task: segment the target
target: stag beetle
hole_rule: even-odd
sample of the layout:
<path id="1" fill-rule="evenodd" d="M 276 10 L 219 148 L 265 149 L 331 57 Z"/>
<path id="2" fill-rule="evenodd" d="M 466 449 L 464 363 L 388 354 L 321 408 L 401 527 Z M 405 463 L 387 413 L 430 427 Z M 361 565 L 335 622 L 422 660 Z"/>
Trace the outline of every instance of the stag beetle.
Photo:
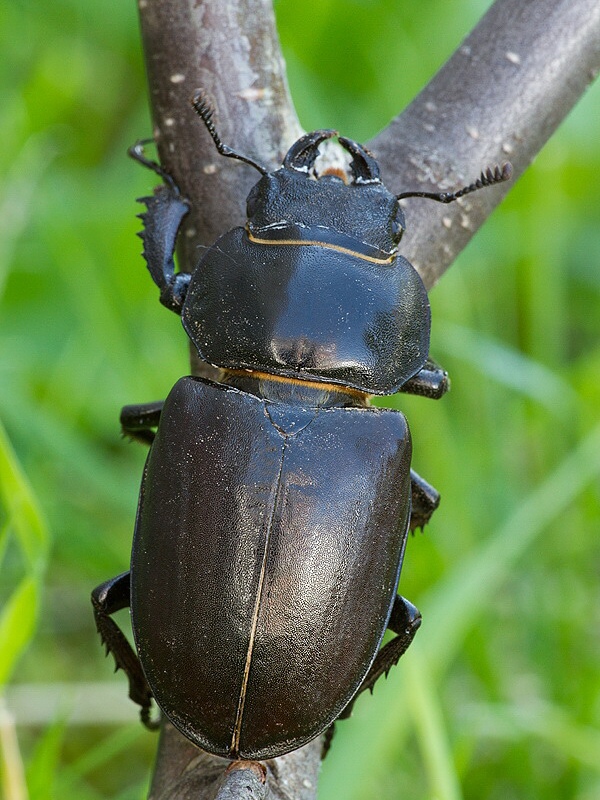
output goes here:
<path id="1" fill-rule="evenodd" d="M 209 104 L 199 91 L 192 102 L 221 155 L 242 161 L 262 174 L 247 198 L 247 223 L 226 233 L 204 253 L 192 275 L 175 272 L 173 257 L 178 229 L 189 207 L 169 173 L 145 157 L 142 141 L 130 153 L 165 180 L 151 197 L 142 198 L 144 255 L 163 304 L 178 314 L 201 359 L 221 369 L 219 382 L 193 376 L 180 378 L 164 403 L 125 406 L 120 417 L 124 433 L 151 444 L 141 486 L 130 571 L 97 587 L 92 596 L 97 628 L 108 650 L 128 676 L 131 698 L 141 706 L 142 721 L 151 728 L 151 698 L 189 741 L 214 754 L 234 759 L 268 759 L 302 746 L 349 714 L 355 698 L 391 668 L 409 646 L 421 621 L 417 608 L 396 593 L 408 530 L 425 525 L 439 502 L 438 492 L 411 469 L 411 436 L 403 413 L 369 406 L 369 396 L 406 392 L 439 399 L 449 387 L 446 373 L 429 358 L 430 311 L 427 292 L 417 271 L 396 251 L 406 224 L 399 199 L 417 195 L 445 203 L 510 177 L 510 165 L 484 172 L 478 181 L 454 193 L 390 193 L 382 183 L 377 162 L 364 147 L 342 136 L 338 141 L 350 156 L 350 179 L 314 171 L 320 143 L 338 134 L 322 129 L 301 137 L 288 151 L 281 168 L 274 171 L 224 145 L 215 129 Z M 110 615 L 130 605 L 136 654 Z M 386 627 L 397 635 L 379 650 Z"/>

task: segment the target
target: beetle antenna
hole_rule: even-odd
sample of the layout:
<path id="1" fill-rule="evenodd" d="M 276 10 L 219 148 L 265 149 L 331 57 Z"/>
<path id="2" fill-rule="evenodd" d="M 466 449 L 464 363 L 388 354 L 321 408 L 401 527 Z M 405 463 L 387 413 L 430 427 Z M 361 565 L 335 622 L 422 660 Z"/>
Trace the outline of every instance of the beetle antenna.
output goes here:
<path id="1" fill-rule="evenodd" d="M 248 156 L 242 155 L 223 143 L 218 134 L 212 119 L 214 111 L 205 96 L 203 90 L 199 89 L 194 92 L 191 102 L 192 106 L 204 123 L 215 144 L 218 151 L 221 155 L 239 160 L 257 169 L 261 174 L 265 175 L 269 174 L 269 170 Z"/>
<path id="2" fill-rule="evenodd" d="M 497 164 L 493 169 L 489 167 L 482 172 L 480 177 L 473 183 L 460 189 L 455 192 L 441 192 L 437 193 L 423 192 L 405 192 L 395 196 L 399 200 L 410 197 L 422 197 L 434 200 L 443 203 L 450 203 L 465 195 L 485 187 L 509 180 L 512 176 L 513 170 L 511 162 L 507 162 L 501 167 Z"/>

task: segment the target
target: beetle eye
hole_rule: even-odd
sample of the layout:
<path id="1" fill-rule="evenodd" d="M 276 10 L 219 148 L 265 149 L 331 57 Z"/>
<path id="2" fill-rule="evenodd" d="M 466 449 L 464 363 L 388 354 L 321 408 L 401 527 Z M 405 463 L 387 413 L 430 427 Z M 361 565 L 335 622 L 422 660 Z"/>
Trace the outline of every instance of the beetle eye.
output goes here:
<path id="1" fill-rule="evenodd" d="M 258 204 L 258 185 L 255 185 L 248 194 L 246 206 L 246 211 L 248 219 L 252 218 L 256 212 Z"/>
<path id="2" fill-rule="evenodd" d="M 402 216 L 398 215 L 392 221 L 391 231 L 392 237 L 395 241 L 400 241 L 401 238 L 404 231 L 404 221 Z"/>

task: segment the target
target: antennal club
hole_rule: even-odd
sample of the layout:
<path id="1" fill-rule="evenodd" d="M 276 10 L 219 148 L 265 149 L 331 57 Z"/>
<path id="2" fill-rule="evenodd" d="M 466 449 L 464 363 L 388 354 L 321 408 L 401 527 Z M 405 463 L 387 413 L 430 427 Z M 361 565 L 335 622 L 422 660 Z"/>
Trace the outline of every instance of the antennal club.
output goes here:
<path id="1" fill-rule="evenodd" d="M 485 187 L 509 180 L 512 176 L 513 170 L 512 166 L 510 162 L 506 162 L 501 168 L 498 164 L 493 168 L 489 167 L 482 172 L 480 177 L 473 183 L 460 189 L 455 192 L 441 192 L 437 193 L 423 192 L 405 192 L 395 196 L 399 200 L 410 197 L 421 197 L 434 200 L 446 204 L 454 201 L 461 197 Z"/>
<path id="2" fill-rule="evenodd" d="M 203 90 L 198 89 L 194 94 L 191 101 L 192 106 L 205 125 L 216 146 L 217 150 L 221 155 L 239 160 L 257 169 L 261 174 L 266 175 L 270 172 L 268 169 L 248 156 L 242 155 L 223 143 L 218 134 L 212 119 L 214 111 L 205 96 Z"/>

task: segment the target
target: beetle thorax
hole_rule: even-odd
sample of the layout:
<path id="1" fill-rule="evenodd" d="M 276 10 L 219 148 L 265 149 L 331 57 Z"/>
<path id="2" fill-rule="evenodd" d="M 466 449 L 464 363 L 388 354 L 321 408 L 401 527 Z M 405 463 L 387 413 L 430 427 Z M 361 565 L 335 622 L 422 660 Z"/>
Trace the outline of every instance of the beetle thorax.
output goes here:
<path id="1" fill-rule="evenodd" d="M 404 227 L 404 217 L 397 198 L 384 187 L 374 155 L 354 141 L 339 136 L 339 142 L 351 157 L 347 180 L 329 172 L 317 176 L 315 169 L 320 144 L 336 135 L 335 131 L 318 130 L 301 137 L 287 152 L 281 168 L 273 172 L 261 169 L 263 176 L 247 196 L 248 223 L 225 234 L 205 254 L 191 280 L 182 313 L 183 325 L 203 360 L 231 372 L 248 371 L 283 379 L 294 386 L 296 382 L 337 385 L 360 395 L 392 393 L 419 371 L 427 358 L 429 342 L 429 304 L 424 285 L 413 267 L 396 252 Z"/>

